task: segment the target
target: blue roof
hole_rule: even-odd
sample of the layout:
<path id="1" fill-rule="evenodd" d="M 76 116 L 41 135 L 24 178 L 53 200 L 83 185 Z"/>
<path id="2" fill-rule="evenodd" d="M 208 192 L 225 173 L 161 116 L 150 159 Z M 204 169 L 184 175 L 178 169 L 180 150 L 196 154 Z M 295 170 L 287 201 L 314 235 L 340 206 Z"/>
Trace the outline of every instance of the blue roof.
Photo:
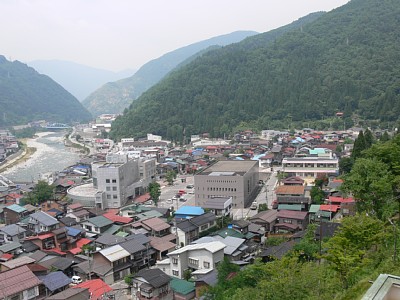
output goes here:
<path id="1" fill-rule="evenodd" d="M 178 166 L 178 163 L 170 161 L 171 162 L 166 162 L 167 165 L 170 165 L 176 167 Z"/>
<path id="2" fill-rule="evenodd" d="M 78 229 L 71 227 L 67 227 L 66 226 L 67 232 L 68 230 L 67 235 L 74 237 L 78 236 L 82 231 Z"/>
<path id="3" fill-rule="evenodd" d="M 57 272 L 52 272 L 47 275 L 43 276 L 39 276 L 39 278 L 48 289 L 53 292 L 54 291 L 70 284 L 72 280 L 61 271 L 55 271 Z"/>
<path id="4" fill-rule="evenodd" d="M 241 157 L 237 156 L 236 158 L 235 156 L 235 160 L 239 160 L 243 161 L 244 159 Z"/>
<path id="5" fill-rule="evenodd" d="M 181 206 L 175 213 L 175 215 L 200 215 L 204 214 L 204 209 L 200 207 L 194 206 Z"/>
<path id="6" fill-rule="evenodd" d="M 196 150 L 192 152 L 193 157 L 194 156 L 198 156 L 202 155 L 202 150 Z"/>
<path id="7" fill-rule="evenodd" d="M 252 157 L 251 160 L 259 160 L 261 156 L 262 157 L 265 156 L 265 153 L 261 154 L 259 154 Z"/>

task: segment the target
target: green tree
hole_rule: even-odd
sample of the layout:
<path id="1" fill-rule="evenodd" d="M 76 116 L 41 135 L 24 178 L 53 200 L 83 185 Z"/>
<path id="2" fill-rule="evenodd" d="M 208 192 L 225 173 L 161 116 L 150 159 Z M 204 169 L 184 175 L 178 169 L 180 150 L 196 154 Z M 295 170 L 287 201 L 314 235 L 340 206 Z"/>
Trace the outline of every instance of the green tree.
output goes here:
<path id="1" fill-rule="evenodd" d="M 374 142 L 374 138 L 372 133 L 368 128 L 364 133 L 365 148 L 367 149 L 371 147 L 372 146 Z"/>
<path id="2" fill-rule="evenodd" d="M 27 202 L 28 202 L 33 205 L 39 204 L 47 200 L 49 200 L 54 198 L 54 187 L 43 180 L 39 180 L 32 191 L 28 193 L 27 198 L 26 196 Z"/>
<path id="3" fill-rule="evenodd" d="M 385 142 L 390 140 L 390 137 L 387 131 L 385 131 L 382 135 L 380 139 L 381 142 Z"/>
<path id="4" fill-rule="evenodd" d="M 299 253 L 299 258 L 302 260 L 310 261 L 316 258 L 318 254 L 319 248 L 319 244 L 315 239 L 315 231 L 318 225 L 314 224 L 309 224 L 307 228 L 306 232 L 304 236 L 299 243 L 296 244 L 293 249 Z"/>
<path id="5" fill-rule="evenodd" d="M 156 206 L 157 206 L 161 192 L 160 184 L 157 182 L 153 182 L 149 184 L 148 188 L 150 196 Z"/>
<path id="6" fill-rule="evenodd" d="M 393 211 L 393 195 L 392 188 L 394 179 L 386 164 L 375 158 L 372 159 L 360 158 L 356 160 L 356 161 L 350 173 L 345 176 L 344 183 L 342 187 L 344 191 L 350 193 L 355 197 L 357 209 L 360 212 L 367 212 L 368 214 L 375 215 L 380 219 L 390 216 Z"/>
<path id="7" fill-rule="evenodd" d="M 360 157 L 361 157 L 362 153 L 366 148 L 366 145 L 364 136 L 363 131 L 360 131 L 359 134 L 354 143 L 354 146 L 351 154 L 351 158 L 354 160 L 355 160 Z"/>
<path id="8" fill-rule="evenodd" d="M 339 162 L 339 173 L 342 174 L 346 174 L 350 172 L 354 163 L 354 162 L 353 158 L 349 157 L 342 157 Z"/>
<path id="9" fill-rule="evenodd" d="M 325 193 L 317 186 L 313 186 L 311 189 L 310 194 L 312 202 L 316 204 L 321 204 L 324 202 L 325 198 Z"/>
<path id="10" fill-rule="evenodd" d="M 168 170 L 170 171 L 167 171 L 166 176 L 167 177 L 165 177 L 168 183 L 168 185 L 173 185 L 174 181 L 174 180 L 176 177 L 176 172 L 172 170 Z"/>
<path id="11" fill-rule="evenodd" d="M 268 205 L 265 203 L 261 203 L 260 205 L 259 203 L 258 209 L 258 213 L 263 211 L 267 211 L 268 209 Z"/>

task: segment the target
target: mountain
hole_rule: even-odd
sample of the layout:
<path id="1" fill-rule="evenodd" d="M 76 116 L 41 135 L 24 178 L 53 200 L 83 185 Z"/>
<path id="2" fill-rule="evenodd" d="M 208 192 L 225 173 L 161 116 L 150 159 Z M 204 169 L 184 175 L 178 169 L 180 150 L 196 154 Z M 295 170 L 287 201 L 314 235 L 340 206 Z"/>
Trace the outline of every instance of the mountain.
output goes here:
<path id="1" fill-rule="evenodd" d="M 95 116 L 105 113 L 121 113 L 124 109 L 128 107 L 131 102 L 139 97 L 146 90 L 158 82 L 168 73 L 186 60 L 193 56 L 197 53 L 210 47 L 216 45 L 223 46 L 238 42 L 257 33 L 252 31 L 239 31 L 224 35 L 219 36 L 183 47 L 168 53 L 143 65 L 134 75 L 128 78 L 120 80 L 116 82 L 109 82 L 94 92 L 82 102 L 87 109 Z"/>
<path id="2" fill-rule="evenodd" d="M 184 128 L 187 138 L 192 134 L 206 132 L 213 132 L 216 127 L 221 134 L 230 132 L 232 128 L 242 121 L 252 120 L 265 112 L 264 108 L 260 109 L 259 103 L 266 102 L 268 94 L 264 90 L 269 80 L 273 81 L 277 72 L 285 66 L 279 64 L 278 58 L 271 59 L 272 66 L 265 66 L 265 62 L 275 55 L 281 55 L 273 50 L 278 47 L 278 43 L 285 36 L 292 36 L 299 33 L 304 35 L 305 30 L 309 25 L 323 17 L 326 13 L 318 12 L 302 18 L 290 24 L 265 33 L 246 38 L 241 42 L 205 53 L 190 63 L 170 73 L 166 78 L 143 94 L 138 100 L 133 102 L 127 112 L 113 123 L 112 136 L 116 139 L 127 136 L 141 137 L 146 132 L 156 132 L 173 139 L 181 139 Z M 280 88 L 284 88 L 285 84 L 280 82 Z M 276 104 L 282 101 L 277 99 Z"/>
<path id="3" fill-rule="evenodd" d="M 47 75 L 64 87 L 68 91 L 81 101 L 87 97 L 91 93 L 106 83 L 129 77 L 136 72 L 133 70 L 124 70 L 120 72 L 112 72 L 112 71 L 94 68 L 72 62 L 59 60 L 36 60 L 28 63 L 28 65 L 34 68 L 40 73 Z"/>
<path id="4" fill-rule="evenodd" d="M 89 121 L 91 117 L 90 113 L 83 107 L 79 101 L 62 87 L 47 76 L 40 74 L 32 68 L 18 61 L 9 62 L 4 56 L 0 56 L 0 127 L 18 124 L 25 124 L 31 121 L 43 119 L 50 121 L 54 121 L 66 123 L 84 121 Z"/>

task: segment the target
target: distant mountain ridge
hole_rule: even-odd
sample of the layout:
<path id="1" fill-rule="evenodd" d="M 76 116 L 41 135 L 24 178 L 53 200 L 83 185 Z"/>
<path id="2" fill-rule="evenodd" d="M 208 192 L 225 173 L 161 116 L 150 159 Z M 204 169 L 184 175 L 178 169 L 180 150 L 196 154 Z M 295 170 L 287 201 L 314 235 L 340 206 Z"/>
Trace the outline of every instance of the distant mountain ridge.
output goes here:
<path id="1" fill-rule="evenodd" d="M 150 132 L 177 141 L 183 141 L 192 135 L 206 132 L 213 136 L 221 136 L 247 129 L 259 130 L 272 128 L 281 129 L 309 127 L 319 130 L 340 130 L 354 126 L 396 126 L 400 121 L 400 20 L 400 1 L 384 0 L 352 0 L 345 5 L 311 20 L 266 43 L 256 43 L 264 36 L 269 36 L 271 32 L 251 37 L 239 43 L 206 53 L 189 64 L 175 71 L 140 97 L 123 116 L 114 121 L 111 136 L 116 139 L 123 137 L 141 137 Z M 336 117 L 336 112 L 343 112 L 342 117 Z"/>
<path id="2" fill-rule="evenodd" d="M 257 34 L 257 32 L 251 31 L 238 31 L 225 35 L 219 36 L 186 46 L 170 52 L 156 59 L 152 60 L 141 67 L 133 76 L 114 82 L 107 83 L 87 97 L 82 103 L 94 116 L 106 113 L 120 113 L 129 106 L 132 101 L 137 99 L 141 94 L 160 80 L 172 70 L 189 58 L 199 52 L 206 49 L 211 46 L 223 46 L 238 42 L 250 36 Z"/>
<path id="3" fill-rule="evenodd" d="M 37 60 L 26 63 L 35 69 L 40 73 L 48 76 L 61 85 L 80 101 L 84 100 L 91 93 L 106 83 L 115 81 L 132 76 L 135 72 L 135 70 L 125 70 L 118 72 L 95 68 L 73 62 L 60 60 Z"/>
<path id="4" fill-rule="evenodd" d="M 75 97 L 68 92 L 60 85 L 47 76 L 40 74 L 32 68 L 18 61 L 8 61 L 5 57 L 0 55 L 0 127 L 21 124 L 25 124 L 32 121 L 44 119 L 48 121 L 67 123 L 88 121 L 92 118 L 90 114 Z"/>

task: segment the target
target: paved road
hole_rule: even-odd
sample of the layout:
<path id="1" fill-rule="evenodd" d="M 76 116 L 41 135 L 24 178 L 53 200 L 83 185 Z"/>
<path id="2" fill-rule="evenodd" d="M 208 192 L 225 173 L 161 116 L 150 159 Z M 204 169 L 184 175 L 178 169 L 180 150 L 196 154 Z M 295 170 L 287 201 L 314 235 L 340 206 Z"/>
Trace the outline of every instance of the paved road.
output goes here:
<path id="1" fill-rule="evenodd" d="M 163 182 L 161 184 L 161 194 L 159 204 L 158 202 L 158 207 L 167 208 L 173 206 L 176 211 L 179 207 L 184 206 L 195 206 L 195 199 L 194 194 L 188 194 L 195 189 L 187 189 L 187 185 L 194 185 L 194 179 L 193 175 L 179 175 L 175 181 L 173 186 L 169 186 Z M 171 202 L 166 200 L 173 198 L 179 191 L 179 190 L 183 190 L 187 192 L 182 196 L 187 201 L 180 201 L 174 200 Z M 186 182 L 182 182 L 183 178 Z"/>

